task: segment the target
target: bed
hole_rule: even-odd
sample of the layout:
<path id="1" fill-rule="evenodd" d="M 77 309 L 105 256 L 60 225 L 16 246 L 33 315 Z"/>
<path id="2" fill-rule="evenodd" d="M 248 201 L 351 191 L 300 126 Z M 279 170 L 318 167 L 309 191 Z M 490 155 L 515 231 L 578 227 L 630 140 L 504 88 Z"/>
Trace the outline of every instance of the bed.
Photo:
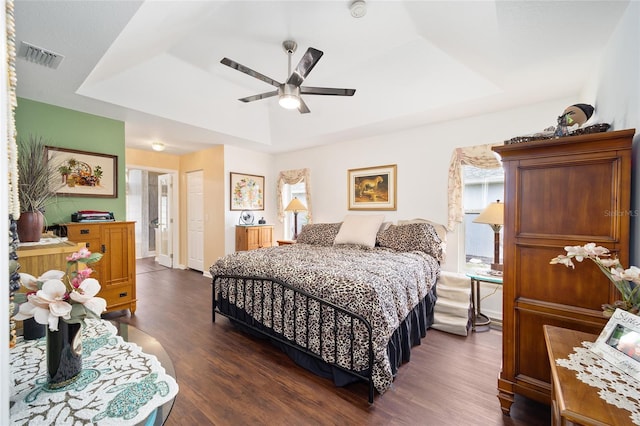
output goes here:
<path id="1" fill-rule="evenodd" d="M 381 395 L 390 388 L 399 365 L 410 360 L 410 348 L 420 343 L 433 321 L 433 310 L 437 297 L 435 285 L 444 253 L 442 242 L 429 223 L 415 223 L 399 226 L 374 221 L 369 225 L 366 238 L 362 238 L 363 227 L 357 224 L 355 233 L 349 224 L 355 220 L 349 216 L 341 223 L 305 225 L 295 244 L 234 253 L 220 258 L 210 269 L 213 279 L 212 317 L 215 322 L 216 313 L 230 318 L 233 323 L 247 331 L 269 337 L 300 365 L 320 375 L 331 378 L 339 387 L 359 379 L 369 383 L 369 402 L 373 403 L 375 388 Z M 357 221 L 363 221 L 362 216 L 354 215 Z"/>

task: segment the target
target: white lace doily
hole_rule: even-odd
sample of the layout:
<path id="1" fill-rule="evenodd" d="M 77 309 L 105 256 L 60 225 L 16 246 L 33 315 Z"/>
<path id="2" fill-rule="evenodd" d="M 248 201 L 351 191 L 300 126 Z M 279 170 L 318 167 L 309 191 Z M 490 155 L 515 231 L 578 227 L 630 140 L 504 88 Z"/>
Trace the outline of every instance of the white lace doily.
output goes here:
<path id="1" fill-rule="evenodd" d="M 174 378 L 168 375 L 155 356 L 144 353 L 138 345 L 124 341 L 112 324 L 103 320 L 87 320 L 87 326 L 82 329 L 82 342 L 83 370 L 75 381 L 58 389 L 52 389 L 47 386 L 46 353 L 46 338 L 26 341 L 19 337 L 17 345 L 10 350 L 10 373 L 11 395 L 10 420 L 12 425 L 51 425 L 55 424 L 76 425 L 84 424 L 103 425 L 135 425 L 154 415 L 156 409 L 176 396 L 179 388 Z"/>
<path id="2" fill-rule="evenodd" d="M 640 425 L 640 383 L 611 364 L 589 350 L 593 343 L 584 341 L 581 347 L 575 347 L 573 353 L 569 355 L 567 359 L 557 359 L 555 364 L 576 372 L 576 377 L 584 383 L 599 389 L 598 394 L 601 399 L 612 405 L 630 412 L 630 418 L 634 424 Z"/>

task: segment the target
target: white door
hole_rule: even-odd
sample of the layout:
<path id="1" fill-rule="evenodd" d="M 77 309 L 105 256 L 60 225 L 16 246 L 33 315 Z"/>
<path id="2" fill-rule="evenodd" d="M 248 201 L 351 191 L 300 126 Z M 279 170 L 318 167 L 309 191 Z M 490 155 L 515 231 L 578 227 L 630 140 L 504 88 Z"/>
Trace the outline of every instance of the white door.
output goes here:
<path id="1" fill-rule="evenodd" d="M 173 267 L 173 228 L 172 199 L 173 195 L 172 176 L 169 174 L 158 175 L 158 224 L 156 238 L 156 255 L 158 263 L 169 268 Z"/>
<path id="2" fill-rule="evenodd" d="M 187 172 L 187 263 L 187 267 L 193 269 L 200 271 L 204 271 L 204 261 L 203 257 L 204 243 L 204 219 L 203 196 L 203 171 Z"/>

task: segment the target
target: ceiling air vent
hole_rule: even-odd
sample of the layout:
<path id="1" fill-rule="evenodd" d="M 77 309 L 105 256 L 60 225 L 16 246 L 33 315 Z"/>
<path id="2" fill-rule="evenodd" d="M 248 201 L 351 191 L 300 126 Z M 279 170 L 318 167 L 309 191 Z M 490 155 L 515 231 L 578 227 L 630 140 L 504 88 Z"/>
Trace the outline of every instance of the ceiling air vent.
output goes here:
<path id="1" fill-rule="evenodd" d="M 50 68 L 56 69 L 64 58 L 64 56 L 27 43 L 23 41 L 21 41 L 17 57 L 24 59 L 30 62 Z"/>

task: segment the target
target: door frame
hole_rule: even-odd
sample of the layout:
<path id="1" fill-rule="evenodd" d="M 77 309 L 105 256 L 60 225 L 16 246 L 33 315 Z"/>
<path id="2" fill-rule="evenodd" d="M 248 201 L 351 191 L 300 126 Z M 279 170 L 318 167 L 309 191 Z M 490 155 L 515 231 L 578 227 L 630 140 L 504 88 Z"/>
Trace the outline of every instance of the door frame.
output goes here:
<path id="1" fill-rule="evenodd" d="M 158 194 L 157 198 L 158 208 L 158 214 L 159 218 L 162 216 L 161 211 L 161 199 L 164 198 L 162 189 L 164 185 L 159 182 L 164 179 L 168 180 L 167 201 L 168 207 L 168 226 L 169 232 L 167 234 L 170 244 L 169 255 L 160 250 L 155 251 L 156 262 L 165 267 L 173 268 L 175 255 L 174 250 L 173 239 L 174 229 L 178 224 L 174 222 L 173 212 L 174 210 L 173 190 L 174 186 L 174 176 L 170 173 L 166 173 L 162 174 L 158 174 Z M 161 232 L 156 232 L 156 247 L 158 246 L 158 242 L 157 238 L 160 238 L 160 248 L 163 244 L 163 240 L 162 223 L 159 223 L 159 227 L 155 230 Z"/>
<path id="2" fill-rule="evenodd" d="M 126 169 L 142 170 L 164 174 L 170 174 L 172 178 L 173 186 L 172 196 L 171 217 L 173 219 L 172 242 L 173 264 L 173 268 L 181 264 L 179 245 L 180 231 L 179 203 L 179 186 L 175 183 L 179 181 L 179 170 L 160 168 L 130 164 L 125 165 Z"/>

